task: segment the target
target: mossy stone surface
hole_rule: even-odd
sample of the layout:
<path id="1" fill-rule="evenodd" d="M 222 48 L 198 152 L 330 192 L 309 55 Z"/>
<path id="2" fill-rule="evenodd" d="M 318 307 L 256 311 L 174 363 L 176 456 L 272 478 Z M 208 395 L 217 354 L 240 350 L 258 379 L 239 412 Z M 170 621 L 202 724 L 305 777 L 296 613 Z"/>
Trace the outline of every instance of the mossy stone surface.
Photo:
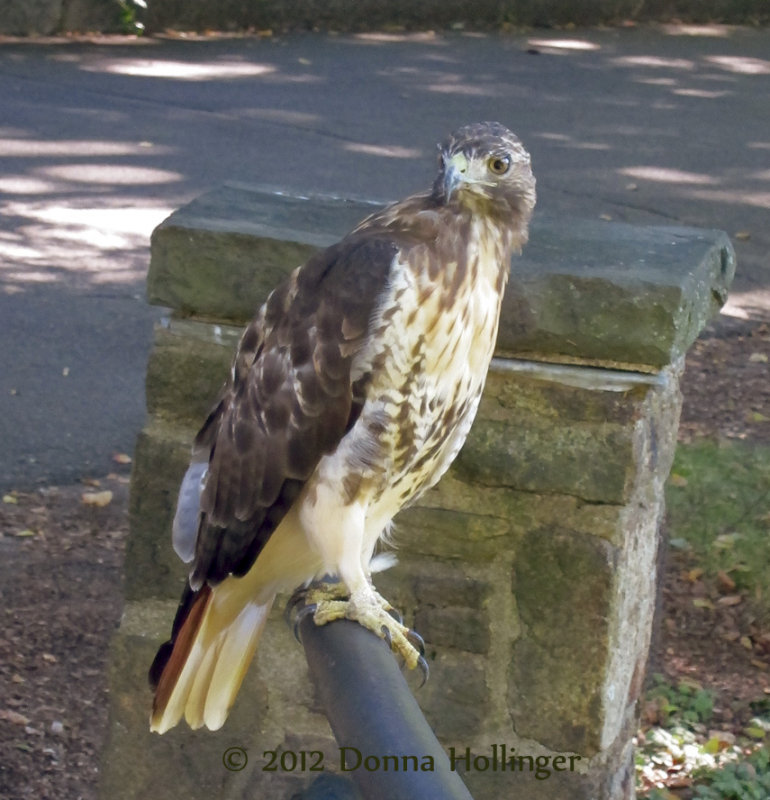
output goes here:
<path id="1" fill-rule="evenodd" d="M 181 594 L 189 570 L 178 558 L 171 545 L 171 524 L 175 510 L 179 485 L 189 462 L 190 447 L 195 431 L 191 428 L 182 428 L 150 420 L 138 436 L 134 456 L 129 507 L 131 534 L 128 539 L 125 566 L 125 593 L 127 601 L 148 598 L 178 598 Z"/>
<path id="2" fill-rule="evenodd" d="M 723 305 L 735 268 L 734 252 L 724 232 L 678 227 L 642 227 L 585 220 L 553 220 L 537 217 L 531 227 L 530 240 L 523 253 L 512 260 L 511 280 L 503 304 L 498 340 L 499 353 L 553 361 L 597 362 L 653 372 L 683 354 L 704 324 Z M 379 205 L 373 202 L 320 196 L 304 197 L 285 195 L 267 187 L 229 183 L 208 193 L 175 212 L 157 228 L 152 237 L 152 256 L 148 279 L 148 297 L 152 303 L 169 306 L 184 315 L 243 322 L 251 317 L 283 275 L 302 263 L 317 249 L 334 243 Z"/>
<path id="3" fill-rule="evenodd" d="M 513 644 L 508 691 L 509 709 L 518 735 L 536 740 L 552 750 L 574 752 L 590 758 L 599 751 L 603 716 L 602 693 L 608 658 L 609 624 L 618 551 L 607 542 L 588 535 L 552 528 L 539 528 L 528 532 L 521 544 L 514 563 L 512 587 L 522 625 L 522 634 Z"/>
<path id="4" fill-rule="evenodd" d="M 519 357 L 585 363 L 591 361 L 652 372 L 681 357 L 706 323 L 724 303 L 735 272 L 735 255 L 727 234 L 720 231 L 660 226 L 643 227 L 589 220 L 543 220 L 535 220 L 528 244 L 519 262 L 514 260 L 510 282 L 503 305 L 497 349 Z"/>
<path id="5" fill-rule="evenodd" d="M 150 415 L 188 425 L 196 429 L 202 424 L 215 403 L 228 376 L 232 359 L 240 337 L 240 329 L 230 327 L 176 319 L 171 319 L 165 324 L 156 327 L 154 344 L 148 363 L 146 379 L 147 410 Z"/>
<path id="6" fill-rule="evenodd" d="M 267 750 L 321 749 L 331 762 L 336 747 L 324 717 L 317 710 L 301 650 L 286 627 L 279 609 L 272 614 L 263 637 L 263 645 L 239 692 L 238 702 L 220 731 L 191 730 L 183 723 L 161 736 L 149 732 L 149 715 L 153 696 L 147 682 L 147 671 L 159 644 L 168 638 L 176 607 L 176 601 L 144 600 L 126 603 L 122 623 L 112 640 L 109 660 L 111 701 L 109 734 L 102 758 L 100 796 L 106 800 L 132 800 L 138 798 L 208 800 L 212 797 L 233 800 L 249 797 L 289 798 L 309 782 L 309 775 L 301 772 L 272 772 L 263 770 L 268 763 Z M 227 770 L 224 761 L 229 747 L 246 751 L 243 770 Z M 233 759 L 243 759 L 243 753 L 238 752 Z"/>
<path id="7" fill-rule="evenodd" d="M 146 286 L 150 303 L 167 306 L 185 315 L 243 322 L 251 318 L 270 292 L 289 271 L 302 264 L 317 250 L 332 244 L 380 205 L 366 202 L 329 197 L 293 197 L 265 187 L 253 187 L 240 184 L 227 184 L 203 195 L 176 211 L 154 230 L 151 241 L 151 263 Z"/>
<path id="8" fill-rule="evenodd" d="M 419 692 L 419 703 L 436 736 L 442 741 L 470 741 L 485 729 L 487 720 L 491 713 L 491 694 L 486 683 L 483 656 L 462 652 L 443 650 L 430 662 L 431 678 Z"/>

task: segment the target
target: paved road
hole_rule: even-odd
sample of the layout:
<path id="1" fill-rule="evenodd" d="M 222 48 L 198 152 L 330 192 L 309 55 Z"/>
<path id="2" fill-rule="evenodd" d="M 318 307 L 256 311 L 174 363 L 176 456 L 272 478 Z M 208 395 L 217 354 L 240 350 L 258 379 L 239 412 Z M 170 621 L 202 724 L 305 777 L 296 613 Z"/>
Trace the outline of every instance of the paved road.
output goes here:
<path id="1" fill-rule="evenodd" d="M 468 35 L 355 37 L 303 35 L 271 39 L 70 43 L 1 43 L 0 48 L 0 489 L 72 480 L 109 471 L 113 452 L 130 452 L 144 415 L 143 377 L 153 321 L 161 313 L 144 305 L 143 290 L 149 232 L 174 208 L 226 179 L 266 182 L 296 189 L 394 198 L 427 185 L 433 174 L 435 141 L 457 125 L 473 120 L 498 119 L 516 130 L 533 153 L 541 212 L 651 224 L 683 224 L 722 228 L 735 235 L 740 267 L 731 312 L 770 318 L 770 31 L 709 29 L 707 36 L 672 30 L 628 29 L 513 36 Z"/>

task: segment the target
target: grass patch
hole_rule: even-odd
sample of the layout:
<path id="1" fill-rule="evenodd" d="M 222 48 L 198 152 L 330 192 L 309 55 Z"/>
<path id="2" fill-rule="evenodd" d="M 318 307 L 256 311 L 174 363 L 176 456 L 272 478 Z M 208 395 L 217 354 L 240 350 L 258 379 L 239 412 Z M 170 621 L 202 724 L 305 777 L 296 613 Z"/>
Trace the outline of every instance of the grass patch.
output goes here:
<path id="1" fill-rule="evenodd" d="M 770 538 L 770 448 L 737 441 L 718 442 L 702 439 L 686 444 L 679 444 L 666 493 L 671 547 L 689 550 L 697 562 L 710 577 L 717 577 L 720 572 L 735 583 L 737 590 L 745 594 L 764 621 L 770 621 Z"/>

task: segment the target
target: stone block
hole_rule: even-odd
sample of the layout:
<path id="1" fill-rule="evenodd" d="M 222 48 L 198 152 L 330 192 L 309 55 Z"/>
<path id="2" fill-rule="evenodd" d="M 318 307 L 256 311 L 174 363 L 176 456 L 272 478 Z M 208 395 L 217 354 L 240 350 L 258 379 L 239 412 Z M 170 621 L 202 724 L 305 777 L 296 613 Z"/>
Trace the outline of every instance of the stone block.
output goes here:
<path id="1" fill-rule="evenodd" d="M 430 662 L 431 678 L 416 695 L 421 708 L 437 737 L 442 741 L 471 741 L 486 729 L 492 710 L 491 704 L 492 698 L 486 680 L 484 656 L 463 652 L 449 651 L 442 648 Z"/>
<path id="2" fill-rule="evenodd" d="M 62 14 L 63 0 L 5 0 L 0 7 L 0 34 L 15 36 L 30 36 L 49 35 L 57 32 Z"/>
<path id="3" fill-rule="evenodd" d="M 123 20 L 121 2 L 105 2 L 105 0 L 63 0 L 63 6 L 61 18 L 57 27 L 57 31 L 73 33 L 91 33 L 95 31 L 106 33 L 128 33 Z M 134 5 L 135 12 L 141 19 L 142 11 L 138 5 Z M 126 4 L 130 6 L 133 0 L 127 0 Z"/>
<path id="4" fill-rule="evenodd" d="M 317 250 L 330 245 L 380 204 L 329 197 L 297 197 L 240 184 L 227 184 L 202 196 L 175 212 L 152 232 L 151 261 L 147 285 L 148 298 L 151 303 L 170 307 L 184 315 L 243 321 L 250 319 L 275 285 L 290 271 L 303 263 Z"/>
<path id="5" fill-rule="evenodd" d="M 176 602 L 145 600 L 126 604 L 121 625 L 111 644 L 110 664 L 111 716 L 107 750 L 112 756 L 104 759 L 100 789 L 102 798 L 139 798 L 207 800 L 212 797 L 228 800 L 256 797 L 288 798 L 308 784 L 313 773 L 298 771 L 274 772 L 263 770 L 268 763 L 267 750 L 320 750 L 331 755 L 337 749 L 325 718 L 318 712 L 301 650 L 287 629 L 280 614 L 274 613 L 263 636 L 265 655 L 247 675 L 225 729 L 192 731 L 182 724 L 162 736 L 149 732 L 150 691 L 147 682 L 147 670 L 158 645 L 167 638 Z"/>
<path id="6" fill-rule="evenodd" d="M 680 227 L 645 227 L 586 220 L 565 225 L 563 220 L 535 220 L 524 256 L 514 262 L 504 305 L 498 339 L 498 349 L 511 355 L 535 360 L 589 363 L 653 372 L 681 358 L 707 321 L 723 306 L 735 269 L 735 255 L 725 232 Z"/>
<path id="7" fill-rule="evenodd" d="M 188 425 L 197 430 L 210 412 L 228 376 L 233 356 L 241 334 L 241 329 L 222 325 L 212 325 L 186 320 L 172 319 L 156 327 L 154 345 L 149 358 L 146 379 L 147 410 L 149 415 Z"/>
<path id="8" fill-rule="evenodd" d="M 600 701 L 609 654 L 608 616 L 618 558 L 617 550 L 604 540 L 553 528 L 542 528 L 529 531 L 521 545 L 521 557 L 515 560 L 512 587 L 523 629 L 522 636 L 514 643 L 509 680 L 509 706 L 517 735 L 537 741 L 554 751 L 569 751 L 592 757 L 600 749 L 603 709 Z"/>
<path id="9" fill-rule="evenodd" d="M 455 464 L 455 472 L 460 479 L 468 483 L 510 487 L 515 490 L 573 495 L 590 502 L 623 503 L 627 498 L 637 467 L 633 450 L 633 420 L 639 416 L 640 408 L 655 378 L 632 377 L 617 371 L 603 370 L 596 384 L 578 382 L 581 370 L 564 368 L 552 370 L 542 366 L 536 373 L 526 364 L 496 359 L 489 374 L 483 400 L 472 433 Z"/>
<path id="10" fill-rule="evenodd" d="M 633 747 L 629 745 L 633 731 L 629 731 L 626 739 L 608 751 L 592 759 L 575 758 L 574 754 L 553 752 L 533 747 L 525 742 L 512 745 L 505 742 L 493 742 L 471 749 L 471 759 L 466 759 L 465 747 L 457 749 L 459 770 L 475 800 L 499 800 L 503 798 L 524 798 L 528 800 L 553 800 L 558 797 L 573 800 L 596 800 L 603 797 L 612 800 L 633 800 L 635 783 Z M 493 759 L 495 744 L 498 754 L 513 755 L 513 768 L 501 770 L 500 759 L 496 765 Z M 471 764 L 469 771 L 464 768 L 466 763 Z"/>
<path id="11" fill-rule="evenodd" d="M 177 557 L 171 545 L 171 523 L 175 511 L 178 486 L 189 462 L 190 446 L 195 432 L 195 428 L 183 428 L 162 423 L 152 418 L 138 436 L 134 454 L 129 507 L 131 535 L 128 540 L 125 567 L 125 595 L 127 600 L 137 600 L 145 598 L 169 598 L 177 600 L 181 595 L 188 570 Z"/>
<path id="12" fill-rule="evenodd" d="M 570 0 L 423 0 L 419 2 L 379 2 L 375 0 L 296 0 L 290 4 L 282 0 L 263 0 L 247 3 L 239 0 L 154 0 L 148 4 L 147 30 L 154 33 L 162 33 L 168 29 L 206 31 L 211 30 L 239 31 L 257 29 L 316 31 L 447 30 L 459 23 L 467 30 L 499 30 L 501 26 L 552 28 L 571 26 L 613 25 L 622 20 L 657 22 L 678 19 L 688 22 L 707 23 L 717 19 L 725 23 L 753 25 L 761 24 L 770 18 L 765 0 L 708 0 L 670 0 L 666 2 L 640 3 L 636 0 L 585 0 L 577 4 Z"/>
<path id="13" fill-rule="evenodd" d="M 490 636 L 488 615 L 486 611 L 473 608 L 469 608 L 455 605 L 453 593 L 448 592 L 441 607 L 421 605 L 414 617 L 414 627 L 426 641 L 436 648 L 452 647 L 472 653 L 483 654 L 488 652 L 490 645 Z"/>
<path id="14" fill-rule="evenodd" d="M 500 533 L 512 536 L 503 546 L 513 546 L 525 531 L 539 524 L 565 524 L 573 530 L 584 531 L 616 543 L 624 537 L 618 526 L 618 506 L 613 504 L 589 503 L 575 496 L 519 491 L 495 483 L 490 487 L 480 482 L 466 483 L 451 468 L 438 485 L 421 498 L 418 509 L 428 512 L 437 511 L 471 514 L 479 518 L 482 529 L 488 518 L 493 524 L 484 536 L 477 536 L 475 542 L 489 540 L 489 549 L 484 546 L 484 557 L 494 557 L 495 539 Z M 421 532 L 421 524 L 427 515 L 420 515 L 415 521 L 412 508 L 401 512 L 394 536 L 397 547 L 410 554 L 421 553 L 430 555 L 441 552 L 442 544 L 441 534 L 437 529 L 434 541 L 429 532 Z M 455 535 L 443 544 L 448 558 L 451 552 L 464 560 L 473 560 L 472 548 L 465 546 L 462 537 L 463 528 L 461 524 L 449 531 Z M 494 523 L 501 519 L 508 525 L 500 530 Z"/>
<path id="15" fill-rule="evenodd" d="M 638 227 L 623 224 L 573 220 L 568 223 L 536 217 L 524 255 L 513 258 L 510 284 L 504 301 L 498 340 L 499 354 L 548 361 L 589 362 L 653 372 L 680 357 L 712 314 L 723 304 L 735 267 L 734 252 L 724 232 L 678 227 Z M 318 196 L 306 197 L 288 196 L 265 187 L 229 184 L 206 194 L 171 215 L 154 231 L 147 293 L 152 303 L 169 306 L 182 314 L 226 320 L 248 320 L 282 276 L 306 260 L 315 249 L 332 244 L 379 205 L 370 201 Z"/>

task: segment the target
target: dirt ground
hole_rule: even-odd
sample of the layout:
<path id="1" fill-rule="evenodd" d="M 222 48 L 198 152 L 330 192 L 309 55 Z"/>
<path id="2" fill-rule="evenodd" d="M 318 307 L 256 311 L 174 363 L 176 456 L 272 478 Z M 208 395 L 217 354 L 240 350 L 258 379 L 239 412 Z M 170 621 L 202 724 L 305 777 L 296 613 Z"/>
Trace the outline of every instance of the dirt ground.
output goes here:
<path id="1" fill-rule="evenodd" d="M 107 730 L 108 692 L 105 679 L 107 645 L 121 614 L 121 573 L 127 529 L 128 466 L 119 456 L 113 475 L 97 479 L 85 475 L 81 485 L 8 493 L 0 504 L 0 794 L 2 800 L 29 798 L 97 800 L 99 752 Z M 739 729 L 747 718 L 749 702 L 770 693 L 770 636 L 759 629 L 747 608 L 718 604 L 715 613 L 705 614 L 692 604 L 692 596 L 702 589 L 687 577 L 688 564 L 679 553 L 668 560 L 662 592 L 661 622 L 653 655 L 653 668 L 675 680 L 683 675 L 721 693 L 714 724 Z M 712 326 L 692 349 L 683 383 L 685 399 L 680 436 L 685 440 L 700 436 L 744 438 L 770 444 L 770 385 L 767 360 L 770 353 L 770 325 L 723 319 L 717 327 Z M 754 647 L 744 647 L 747 636 Z"/>

